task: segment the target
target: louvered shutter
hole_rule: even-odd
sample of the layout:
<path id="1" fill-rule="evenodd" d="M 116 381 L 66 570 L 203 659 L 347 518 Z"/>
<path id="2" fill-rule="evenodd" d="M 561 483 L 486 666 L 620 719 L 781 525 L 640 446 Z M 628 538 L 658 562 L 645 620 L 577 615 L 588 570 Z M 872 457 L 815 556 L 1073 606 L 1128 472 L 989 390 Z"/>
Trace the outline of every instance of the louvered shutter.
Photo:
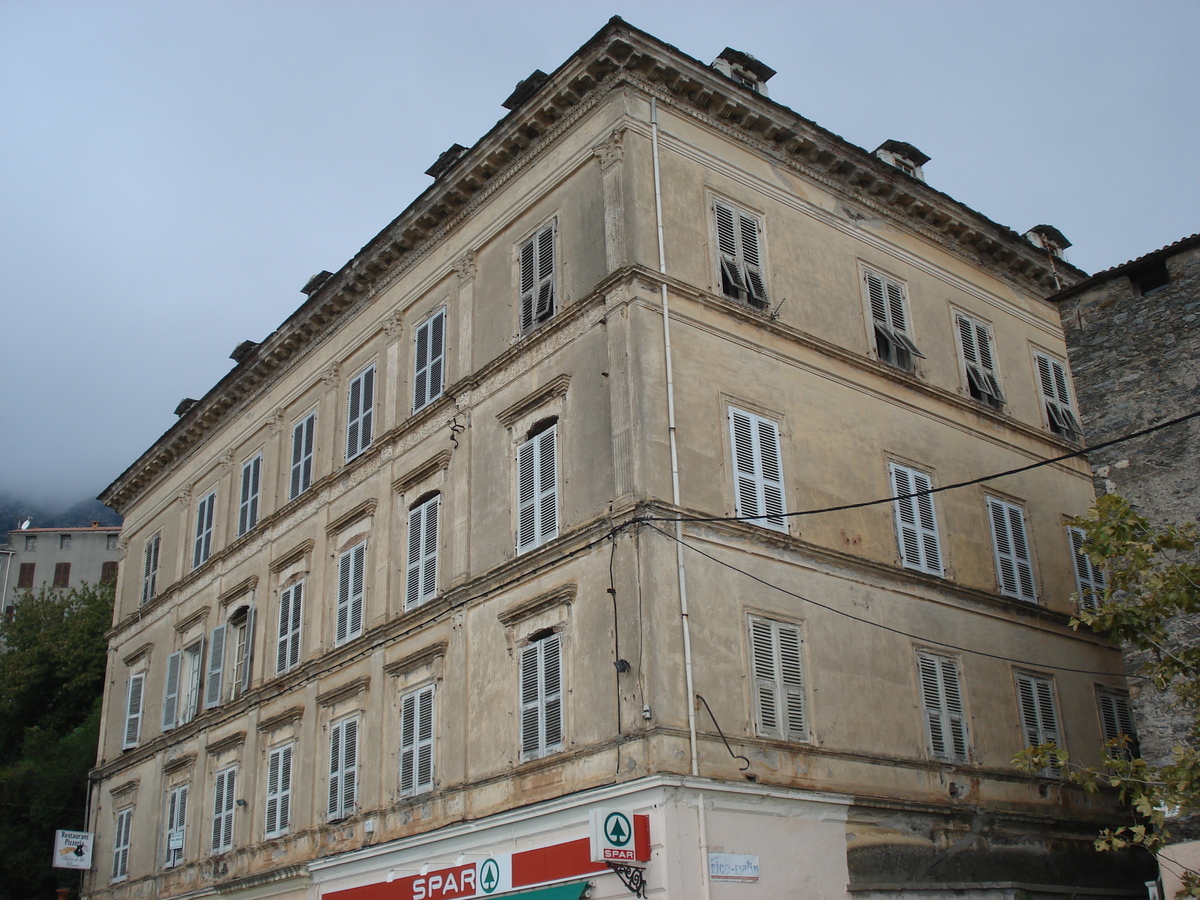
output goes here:
<path id="1" fill-rule="evenodd" d="M 885 297 L 884 283 L 882 278 L 874 272 L 866 271 L 864 277 L 868 292 L 868 296 L 873 318 L 878 323 L 886 327 L 890 327 L 889 314 L 889 307 Z"/>
<path id="2" fill-rule="evenodd" d="M 209 645 L 209 650 L 204 701 L 204 709 L 210 709 L 220 705 L 222 694 L 227 625 L 223 624 L 212 629 Z"/>
<path id="3" fill-rule="evenodd" d="M 128 858 L 130 842 L 131 823 L 133 808 L 126 808 L 117 813 L 113 858 L 112 879 L 116 881 L 126 879 L 128 872 Z"/>
<path id="4" fill-rule="evenodd" d="M 751 302 L 759 306 L 765 306 L 768 301 L 759 244 L 759 224 L 757 218 L 744 214 L 739 214 L 739 232 L 741 239 L 742 258 L 745 280 Z"/>
<path id="5" fill-rule="evenodd" d="M 918 658 L 923 707 L 925 714 L 927 739 L 931 755 L 935 758 L 951 761 L 966 761 L 968 750 L 966 724 L 961 695 L 957 666 L 955 660 L 922 653 Z"/>
<path id="6" fill-rule="evenodd" d="M 542 657 L 543 719 L 543 750 L 547 752 L 558 748 L 562 745 L 563 729 L 561 654 L 561 647 L 558 636 L 554 635 L 540 642 Z"/>
<path id="7" fill-rule="evenodd" d="M 166 863 L 168 867 L 177 865 L 183 858 L 182 843 L 186 827 L 187 807 L 189 786 L 185 785 L 176 788 L 171 791 L 168 798 L 168 809 L 166 834 L 167 842 Z M 172 847 L 173 843 L 180 845 Z"/>
<path id="8" fill-rule="evenodd" d="M 1085 531 L 1071 526 L 1068 530 L 1072 551 L 1078 601 L 1081 610 L 1094 611 L 1102 598 L 1106 587 L 1106 581 L 1102 570 L 1090 558 L 1085 551 L 1084 546 L 1086 539 Z"/>
<path id="9" fill-rule="evenodd" d="M 540 749 L 539 658 L 538 645 L 534 643 L 522 649 L 520 657 L 521 729 L 521 751 L 524 756 L 536 755 Z"/>
<path id="10" fill-rule="evenodd" d="M 518 449 L 518 524 L 517 547 L 518 553 L 534 548 L 556 537 L 558 532 L 556 470 L 556 425 L 552 425 L 523 443 Z"/>
<path id="11" fill-rule="evenodd" d="M 123 749 L 129 749 L 139 744 L 143 705 L 144 672 L 130 675 L 127 687 L 127 697 Z"/>
<path id="12" fill-rule="evenodd" d="M 1126 693 L 1101 689 L 1097 691 L 1103 738 L 1107 742 L 1127 739 L 1124 745 L 1107 749 L 1110 756 L 1128 759 L 1140 754 L 1129 697 Z"/>
<path id="13" fill-rule="evenodd" d="M 898 283 L 886 279 L 887 306 L 889 314 L 889 324 L 892 329 L 901 332 L 907 332 L 906 314 L 904 304 L 904 290 Z"/>
<path id="14" fill-rule="evenodd" d="M 293 430 L 292 451 L 292 459 L 289 488 L 289 500 L 294 499 L 311 486 L 312 468 L 315 434 L 315 413 L 312 413 L 296 424 Z"/>
<path id="15" fill-rule="evenodd" d="M 804 740 L 807 734 L 805 710 L 801 632 L 797 626 L 751 617 L 750 632 L 752 659 L 752 672 L 756 702 L 759 734 L 791 740 Z"/>
<path id="16" fill-rule="evenodd" d="M 353 813 L 356 796 L 356 778 L 358 723 L 357 719 L 349 719 L 335 725 L 331 731 L 331 746 L 328 814 L 330 819 L 339 819 Z"/>
<path id="17" fill-rule="evenodd" d="M 215 492 L 211 492 L 201 500 L 197 508 L 196 532 L 193 559 L 193 568 L 197 567 L 207 560 L 211 554 L 213 520 L 215 501 Z"/>
<path id="18" fill-rule="evenodd" d="M 277 635 L 276 674 L 286 672 L 298 664 L 301 620 L 302 614 L 303 581 L 294 584 L 281 592 Z"/>
<path id="19" fill-rule="evenodd" d="M 238 687 L 240 693 L 244 694 L 249 689 L 251 682 L 254 642 L 255 636 L 256 610 L 252 606 L 247 612 L 246 618 L 243 628 L 244 641 L 242 647 L 242 656 L 240 662 L 241 677 Z"/>
<path id="20" fill-rule="evenodd" d="M 735 299 L 741 299 L 746 289 L 739 258 L 738 238 L 735 224 L 736 214 L 732 209 L 718 202 L 714 202 L 714 208 L 723 286 L 723 292 Z"/>
<path id="21" fill-rule="evenodd" d="M 521 329 L 523 333 L 550 318 L 554 314 L 555 291 L 555 223 L 549 223 L 522 246 L 520 253 L 520 289 Z"/>
<path id="22" fill-rule="evenodd" d="M 445 333 L 445 309 L 438 311 L 418 328 L 415 337 L 414 387 L 413 402 L 413 412 L 418 411 L 442 394 Z"/>
<path id="23" fill-rule="evenodd" d="M 1065 367 L 1059 361 L 1035 352 L 1035 359 L 1039 384 L 1047 415 L 1048 422 L 1052 431 L 1070 439 L 1076 439 L 1083 429 L 1072 411 Z"/>
<path id="24" fill-rule="evenodd" d="M 406 608 L 412 608 L 436 596 L 437 576 L 437 544 L 440 495 L 433 497 L 410 510 L 408 528 L 408 557 L 405 602 Z"/>
<path id="25" fill-rule="evenodd" d="M 1001 592 L 1006 595 L 1033 602 L 1037 600 L 1028 542 L 1026 536 L 1023 510 L 1019 507 L 990 496 L 987 501 L 992 530 L 994 551 Z"/>
<path id="26" fill-rule="evenodd" d="M 753 518 L 753 523 L 786 533 L 787 527 L 780 443 L 777 424 L 761 417 L 730 407 L 729 413 L 735 472 L 735 510 L 738 517 Z"/>
<path id="27" fill-rule="evenodd" d="M 430 789 L 433 785 L 433 709 L 434 689 L 431 685 L 405 695 L 401 702 L 401 794 L 409 795 Z"/>
<path id="28" fill-rule="evenodd" d="M 370 445 L 373 435 L 374 366 L 369 366 L 351 381 L 349 388 L 346 445 L 346 457 L 347 461 L 358 455 Z"/>
<path id="29" fill-rule="evenodd" d="M 363 541 L 341 555 L 339 562 L 339 578 L 337 616 L 335 644 L 340 644 L 360 634 L 363 626 L 363 613 L 365 558 L 366 545 Z"/>
<path id="30" fill-rule="evenodd" d="M 235 806 L 236 768 L 230 768 L 217 773 L 215 777 L 214 802 L 214 812 L 212 824 L 211 847 L 213 853 L 219 853 L 232 848 L 233 817 Z"/>
<path id="31" fill-rule="evenodd" d="M 364 607 L 365 550 L 367 546 L 363 543 L 352 549 L 352 564 L 351 591 L 349 611 L 349 628 L 350 636 L 356 636 L 363 631 Z"/>
<path id="32" fill-rule="evenodd" d="M 1052 682 L 1048 679 L 1022 673 L 1017 673 L 1018 702 L 1022 727 L 1026 747 L 1032 747 L 1053 743 L 1061 749 L 1056 708 L 1054 703 Z M 1056 774 L 1060 771 L 1057 767 L 1050 766 L 1042 770 L 1042 774 L 1051 775 Z"/>
<path id="33" fill-rule="evenodd" d="M 272 751 L 268 759 L 267 796 L 265 831 L 265 837 L 273 837 L 287 832 L 290 822 L 290 800 L 292 756 L 293 748 L 290 744 Z"/>
<path id="34" fill-rule="evenodd" d="M 752 670 L 758 717 L 759 735 L 781 737 L 779 710 L 779 701 L 775 671 L 774 637 L 771 623 L 764 620 L 752 618 L 750 625 L 751 630 Z"/>
<path id="35" fill-rule="evenodd" d="M 164 731 L 174 728 L 178 722 L 179 716 L 179 699 L 182 668 L 182 651 L 177 651 L 168 657 L 167 662 L 162 715 L 162 727 Z"/>
<path id="36" fill-rule="evenodd" d="M 933 487 L 929 477 L 923 472 L 893 463 L 890 467 L 895 503 L 895 511 L 902 563 L 906 567 L 941 576 L 943 572 L 940 551 L 940 544 L 932 495 L 928 493 Z"/>
<path id="37" fill-rule="evenodd" d="M 259 482 L 261 469 L 261 456 L 256 456 L 242 467 L 242 473 L 239 508 L 238 535 L 242 535 L 256 526 L 258 517 L 258 508 L 260 488 Z"/>
<path id="38" fill-rule="evenodd" d="M 778 634 L 779 658 L 779 681 L 784 701 L 784 721 L 785 737 L 792 740 L 802 739 L 806 734 L 803 673 L 800 634 L 799 629 L 794 626 L 776 623 L 775 627 Z"/>
<path id="39" fill-rule="evenodd" d="M 156 577 L 158 565 L 160 545 L 160 536 L 156 535 L 147 542 L 144 553 L 144 569 L 141 602 L 142 606 L 150 601 L 156 594 Z"/>

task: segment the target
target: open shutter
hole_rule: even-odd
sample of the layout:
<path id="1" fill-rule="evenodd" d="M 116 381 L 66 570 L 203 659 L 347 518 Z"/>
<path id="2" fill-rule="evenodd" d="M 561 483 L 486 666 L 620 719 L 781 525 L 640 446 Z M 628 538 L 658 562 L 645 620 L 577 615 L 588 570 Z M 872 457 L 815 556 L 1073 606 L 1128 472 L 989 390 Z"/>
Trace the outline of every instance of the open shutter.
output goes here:
<path id="1" fill-rule="evenodd" d="M 538 467 L 539 545 L 553 538 L 558 534 L 557 511 L 556 435 L 556 426 L 552 426 L 536 437 L 538 444 Z"/>
<path id="2" fill-rule="evenodd" d="M 765 620 L 751 618 L 750 623 L 752 658 L 752 673 L 756 701 L 759 735 L 782 737 L 779 708 L 780 704 L 775 673 L 774 635 L 771 623 Z"/>
<path id="3" fill-rule="evenodd" d="M 535 321 L 539 323 L 549 318 L 554 313 L 554 264 L 555 256 L 554 241 L 555 233 L 553 224 L 545 227 L 537 236 L 538 277 L 537 296 L 535 311 Z"/>
<path id="4" fill-rule="evenodd" d="M 1103 570 L 1094 564 L 1083 548 L 1086 538 L 1085 531 L 1069 526 L 1068 533 L 1071 544 L 1079 607 L 1083 610 L 1094 611 L 1103 597 L 1106 586 Z"/>
<path id="5" fill-rule="evenodd" d="M 220 705 L 222 694 L 226 638 L 228 626 L 223 623 L 212 630 L 209 645 L 209 650 L 204 701 L 204 709 L 210 709 Z"/>
<path id="6" fill-rule="evenodd" d="M 520 658 L 521 744 L 522 755 L 528 756 L 536 755 L 541 748 L 540 737 L 539 656 L 538 643 L 531 643 L 522 649 Z"/>
<path id="7" fill-rule="evenodd" d="M 518 553 L 537 546 L 536 514 L 535 443 L 529 439 L 518 448 L 518 526 L 517 547 Z"/>
<path id="8" fill-rule="evenodd" d="M 768 301 L 763 268 L 760 252 L 759 231 L 759 221 L 754 217 L 739 213 L 739 232 L 741 240 L 742 259 L 744 272 L 744 278 L 751 302 L 760 307 L 766 306 Z"/>
<path id="9" fill-rule="evenodd" d="M 736 215 L 732 209 L 718 202 L 714 202 L 714 207 L 723 293 L 739 300 L 746 289 L 739 257 L 737 232 L 735 223 Z"/>
<path id="10" fill-rule="evenodd" d="M 562 676 L 561 667 L 561 647 L 558 635 L 554 635 L 539 642 L 542 649 L 544 728 L 544 739 L 543 748 L 548 751 L 561 747 L 563 736 Z"/>
<path id="11" fill-rule="evenodd" d="M 140 733 L 143 705 L 144 672 L 130 675 L 127 688 L 127 698 L 123 749 L 128 749 L 137 745 L 140 739 Z"/>
<path id="12" fill-rule="evenodd" d="M 520 305 L 521 319 L 520 324 L 522 332 L 528 331 L 532 326 L 534 321 L 534 312 L 537 281 L 536 272 L 536 252 L 535 241 L 532 239 L 522 246 L 520 253 Z"/>
<path id="13" fill-rule="evenodd" d="M 366 543 L 361 543 L 351 550 L 351 591 L 348 615 L 350 636 L 356 636 L 362 632 L 364 619 L 364 593 L 365 557 Z"/>
<path id="14" fill-rule="evenodd" d="M 776 622 L 779 650 L 779 682 L 784 701 L 783 708 L 785 737 L 792 740 L 805 738 L 807 732 L 804 707 L 804 688 L 801 643 L 799 629 L 794 626 Z"/>
<path id="15" fill-rule="evenodd" d="M 356 809 L 358 719 L 350 719 L 343 723 L 343 743 L 342 794 L 341 806 L 343 815 L 351 815 Z"/>
<path id="16" fill-rule="evenodd" d="M 415 767 L 417 788 L 422 790 L 433 788 L 434 714 L 433 704 L 434 696 L 434 687 L 430 686 L 420 692 L 416 709 L 417 719 L 416 735 L 417 741 L 416 763 Z"/>
<path id="17" fill-rule="evenodd" d="M 253 659 L 253 652 L 255 636 L 256 611 L 253 606 L 248 610 L 244 626 L 244 643 L 242 649 L 242 656 L 240 662 L 241 678 L 238 691 L 243 694 L 249 689 L 251 681 L 251 670 Z"/>
<path id="18" fill-rule="evenodd" d="M 168 656 L 164 689 L 164 693 L 162 717 L 162 727 L 164 731 L 174 728 L 178 722 L 179 712 L 179 700 L 182 665 L 182 651 L 178 651 Z"/>

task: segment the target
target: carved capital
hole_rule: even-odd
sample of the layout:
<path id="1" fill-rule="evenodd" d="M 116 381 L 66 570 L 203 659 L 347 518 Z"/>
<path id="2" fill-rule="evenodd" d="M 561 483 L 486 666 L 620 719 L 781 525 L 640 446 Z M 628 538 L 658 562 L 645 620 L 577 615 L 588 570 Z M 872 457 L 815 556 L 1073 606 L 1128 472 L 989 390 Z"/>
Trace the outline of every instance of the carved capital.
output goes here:
<path id="1" fill-rule="evenodd" d="M 476 255 L 473 250 L 469 250 L 454 262 L 454 268 L 460 289 L 466 286 L 475 280 L 477 272 L 477 266 Z"/>
<path id="2" fill-rule="evenodd" d="M 188 506 L 192 500 L 193 490 L 190 485 L 182 488 L 177 496 L 178 499 L 183 505 Z"/>
<path id="3" fill-rule="evenodd" d="M 232 449 L 227 451 L 219 457 L 219 465 L 223 472 L 229 472 L 234 464 L 234 452 Z"/>
<path id="4" fill-rule="evenodd" d="M 281 430 L 284 419 L 285 411 L 283 407 L 279 407 L 269 416 L 266 423 L 272 434 L 276 434 Z"/>
<path id="5" fill-rule="evenodd" d="M 340 373 L 340 363 L 334 362 L 326 369 L 321 373 L 321 379 L 326 388 L 335 388 L 338 384 Z"/>
<path id="6" fill-rule="evenodd" d="M 397 338 L 403 333 L 403 316 L 401 311 L 397 310 L 384 321 L 383 328 L 384 334 L 389 341 Z"/>
<path id="7" fill-rule="evenodd" d="M 600 144 L 593 150 L 600 161 L 602 171 L 606 171 L 614 165 L 623 161 L 624 157 L 624 147 L 623 143 L 624 129 L 616 129 Z"/>

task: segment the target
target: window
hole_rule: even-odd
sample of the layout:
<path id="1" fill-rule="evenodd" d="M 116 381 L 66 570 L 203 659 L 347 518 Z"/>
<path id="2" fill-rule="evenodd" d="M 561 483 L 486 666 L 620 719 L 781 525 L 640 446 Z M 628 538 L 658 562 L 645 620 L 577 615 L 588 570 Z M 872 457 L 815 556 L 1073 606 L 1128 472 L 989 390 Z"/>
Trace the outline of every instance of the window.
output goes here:
<path id="1" fill-rule="evenodd" d="M 304 582 L 300 581 L 281 591 L 277 636 L 276 674 L 282 674 L 298 665 L 300 658 Z"/>
<path id="2" fill-rule="evenodd" d="M 122 881 L 128 877 L 128 865 L 133 807 L 128 807 L 118 811 L 116 815 L 116 824 L 114 840 L 112 875 L 112 882 Z"/>
<path id="3" fill-rule="evenodd" d="M 938 532 L 933 500 L 931 479 L 926 473 L 895 463 L 889 465 L 895 502 L 894 508 L 901 560 L 904 567 L 939 576 L 943 574 Z"/>
<path id="4" fill-rule="evenodd" d="M 1053 743 L 1061 749 L 1056 706 L 1054 696 L 1052 679 L 1025 673 L 1016 673 L 1016 677 L 1019 711 L 1025 746 L 1030 748 L 1045 744 Z M 1050 766 L 1040 771 L 1044 775 L 1056 775 L 1062 770 Z"/>
<path id="5" fill-rule="evenodd" d="M 908 334 L 905 285 L 869 269 L 865 269 L 863 275 L 872 316 L 877 356 L 880 360 L 905 371 L 910 371 L 914 364 L 914 357 L 924 357 Z"/>
<path id="6" fill-rule="evenodd" d="M 189 785 L 181 785 L 171 790 L 168 795 L 166 829 L 166 852 L 164 864 L 168 868 L 178 865 L 183 860 L 183 855 Z"/>
<path id="7" fill-rule="evenodd" d="M 72 545 L 72 535 L 68 534 L 60 534 L 60 550 L 70 550 Z"/>
<path id="8" fill-rule="evenodd" d="M 749 621 L 751 649 L 753 688 L 755 695 L 756 730 L 758 735 L 796 741 L 807 740 L 807 733 L 801 633 L 798 625 L 751 616 Z"/>
<path id="9" fill-rule="evenodd" d="M 156 583 L 161 542 L 161 534 L 156 534 L 146 542 L 144 553 L 144 562 L 142 587 L 140 604 L 144 605 L 156 596 Z"/>
<path id="10" fill-rule="evenodd" d="M 408 524 L 408 557 L 405 608 L 411 609 L 432 599 L 437 594 L 437 554 L 440 495 L 436 495 L 416 505 L 410 510 Z"/>
<path id="11" fill-rule="evenodd" d="M 371 364 L 350 382 L 349 388 L 345 458 L 348 462 L 363 452 L 371 443 L 373 435 L 373 413 L 375 368 Z"/>
<path id="12" fill-rule="evenodd" d="M 28 552 L 36 551 L 37 547 L 37 535 L 25 535 L 25 550 Z"/>
<path id="13" fill-rule="evenodd" d="M 1040 390 L 1049 428 L 1054 434 L 1072 441 L 1077 441 L 1081 438 L 1082 430 L 1080 423 L 1073 411 L 1069 392 L 1065 364 L 1059 360 L 1035 351 L 1035 359 Z"/>
<path id="14" fill-rule="evenodd" d="M 117 534 L 108 534 L 106 537 L 106 551 L 117 551 L 119 548 L 118 544 L 119 538 Z"/>
<path id="15" fill-rule="evenodd" d="M 198 711 L 202 674 L 203 642 L 202 638 L 181 651 L 177 651 L 168 657 L 164 690 L 162 727 L 164 731 L 191 721 Z"/>
<path id="16" fill-rule="evenodd" d="M 249 690 L 251 679 L 256 613 L 253 607 L 241 607 L 231 618 L 228 626 L 232 631 L 229 641 L 234 653 L 233 675 L 230 694 L 234 697 L 239 696 Z"/>
<path id="17" fill-rule="evenodd" d="M 559 634 L 547 633 L 535 638 L 522 649 L 520 655 L 520 675 L 521 755 L 523 759 L 537 759 L 563 747 L 563 726 L 561 648 Z"/>
<path id="18" fill-rule="evenodd" d="M 517 451 L 518 480 L 518 519 L 517 552 L 521 553 L 535 548 L 558 536 L 556 461 L 556 423 L 552 422 L 546 428 L 532 433 Z"/>
<path id="19" fill-rule="evenodd" d="M 336 617 L 335 647 L 361 634 L 363 629 L 364 576 L 366 543 L 364 540 L 340 555 L 339 566 L 338 597 Z"/>
<path id="20" fill-rule="evenodd" d="M 19 565 L 17 588 L 22 589 L 32 589 L 34 585 L 35 571 L 36 564 L 32 562 L 24 562 Z"/>
<path id="21" fill-rule="evenodd" d="M 995 366 L 991 334 L 988 326 L 961 313 L 955 313 L 960 342 L 960 348 L 965 369 L 969 392 L 971 397 L 994 408 L 1000 409 L 1005 401 L 1000 387 L 998 374 Z"/>
<path id="22" fill-rule="evenodd" d="M 1086 536 L 1084 530 L 1068 526 L 1068 533 L 1071 544 L 1074 566 L 1077 599 L 1081 610 L 1094 611 L 1102 598 L 1106 587 L 1105 577 L 1102 569 L 1094 563 L 1084 550 Z"/>
<path id="23" fill-rule="evenodd" d="M 118 569 L 119 563 L 116 561 L 103 561 L 101 569 L 100 584 L 115 584 L 118 574 Z"/>
<path id="24" fill-rule="evenodd" d="M 258 521 L 260 496 L 260 482 L 262 459 L 261 453 L 243 465 L 242 469 L 238 527 L 238 536 L 243 535 L 256 527 Z"/>
<path id="25" fill-rule="evenodd" d="M 921 651 L 917 656 L 928 749 L 932 757 L 951 762 L 966 762 L 968 758 L 968 736 L 960 686 L 957 660 Z"/>
<path id="26" fill-rule="evenodd" d="M 230 850 L 233 846 L 233 823 L 235 804 L 236 767 L 229 767 L 217 773 L 215 779 L 211 845 L 212 853 L 216 854 Z"/>
<path id="27" fill-rule="evenodd" d="M 722 293 L 729 298 L 741 301 L 759 309 L 765 309 L 768 303 L 763 266 L 760 251 L 760 222 L 757 216 L 745 212 L 721 201 L 713 200 L 716 228 Z"/>
<path id="28" fill-rule="evenodd" d="M 1105 742 L 1120 742 L 1107 748 L 1108 755 L 1116 758 L 1131 759 L 1141 754 L 1138 743 L 1129 696 L 1127 692 L 1097 687 L 1097 696 L 1102 733 Z"/>
<path id="29" fill-rule="evenodd" d="M 290 824 L 290 803 L 293 745 L 289 744 L 271 751 L 268 758 L 268 768 L 266 796 L 265 838 L 278 837 L 288 832 Z"/>
<path id="30" fill-rule="evenodd" d="M 222 698 L 223 679 L 226 653 L 227 636 L 229 629 L 227 625 L 222 624 L 214 627 L 210 634 L 204 696 L 204 709 L 210 709 L 220 705 Z"/>
<path id="31" fill-rule="evenodd" d="M 997 573 L 1001 594 L 1032 602 L 1037 600 L 1031 558 L 1026 534 L 1023 509 L 1019 506 L 993 497 L 987 499 Z"/>
<path id="32" fill-rule="evenodd" d="M 130 675 L 127 685 L 127 697 L 124 734 L 122 748 L 129 749 L 137 746 L 140 740 L 140 733 L 143 710 L 143 694 L 145 674 L 141 672 Z"/>
<path id="33" fill-rule="evenodd" d="M 544 226 L 521 246 L 519 253 L 520 281 L 520 324 L 522 333 L 526 333 L 547 321 L 555 314 L 555 221 Z"/>
<path id="34" fill-rule="evenodd" d="M 441 396 L 443 386 L 445 343 L 445 309 L 441 308 L 417 328 L 415 339 L 413 413 L 418 411 Z"/>
<path id="35" fill-rule="evenodd" d="M 310 487 L 312 483 L 316 412 L 312 412 L 293 427 L 291 471 L 289 489 L 289 500 L 293 500 Z"/>
<path id="36" fill-rule="evenodd" d="M 70 562 L 60 562 L 55 564 L 53 583 L 53 588 L 65 588 L 69 587 L 71 566 Z"/>
<path id="37" fill-rule="evenodd" d="M 734 467 L 734 487 L 735 513 L 738 517 L 753 519 L 753 524 L 787 533 L 787 527 L 779 436 L 777 424 L 754 414 L 730 407 L 728 412 L 729 416 Z"/>
<path id="38" fill-rule="evenodd" d="M 407 796 L 433 789 L 434 747 L 434 685 L 428 685 L 404 695 L 401 699 L 400 750 L 400 794 Z"/>
<path id="39" fill-rule="evenodd" d="M 1151 262 L 1134 271 L 1129 274 L 1130 279 L 1139 294 L 1143 296 L 1149 296 L 1168 286 L 1170 282 L 1170 274 L 1164 259 L 1159 259 Z"/>
<path id="40" fill-rule="evenodd" d="M 212 549 L 213 524 L 216 492 L 212 491 L 203 498 L 198 505 L 195 533 L 193 560 L 193 568 L 198 567 L 209 559 Z"/>
<path id="41" fill-rule="evenodd" d="M 359 722 L 357 718 L 351 718 L 334 724 L 331 728 L 329 789 L 327 813 L 330 821 L 341 819 L 354 813 L 356 806 L 357 750 Z"/>

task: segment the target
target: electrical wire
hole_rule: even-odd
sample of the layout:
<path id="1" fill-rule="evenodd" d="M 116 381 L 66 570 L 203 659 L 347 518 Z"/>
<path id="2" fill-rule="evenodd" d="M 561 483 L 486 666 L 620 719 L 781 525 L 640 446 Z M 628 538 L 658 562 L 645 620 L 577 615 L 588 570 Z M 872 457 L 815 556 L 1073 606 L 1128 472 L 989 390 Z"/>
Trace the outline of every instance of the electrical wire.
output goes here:
<path id="1" fill-rule="evenodd" d="M 1112 677 L 1117 673 L 1069 667 L 1044 662 L 1019 659 L 961 646 L 910 632 L 856 615 L 810 598 L 768 581 L 702 550 L 680 539 L 682 546 L 718 564 L 773 590 L 843 617 L 910 639 L 960 652 L 1037 668 L 1080 674 Z M 651 522 L 642 519 L 646 526 L 673 541 L 677 540 L 675 536 L 659 528 Z M 1145 678 L 1133 674 L 1130 678 Z"/>

